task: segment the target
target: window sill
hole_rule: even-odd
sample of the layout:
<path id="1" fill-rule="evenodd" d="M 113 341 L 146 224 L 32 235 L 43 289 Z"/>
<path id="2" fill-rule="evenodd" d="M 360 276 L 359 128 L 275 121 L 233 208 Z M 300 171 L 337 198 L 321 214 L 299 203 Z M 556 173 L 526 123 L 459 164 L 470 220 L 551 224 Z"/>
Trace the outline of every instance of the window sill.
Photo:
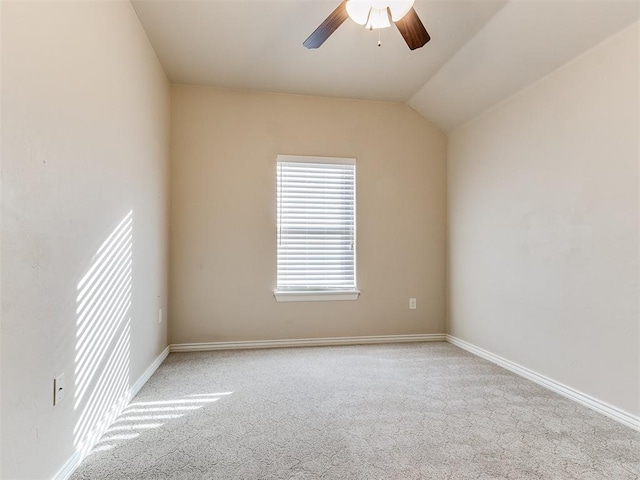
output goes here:
<path id="1" fill-rule="evenodd" d="M 274 291 L 274 296 L 277 302 L 306 302 L 329 301 L 352 301 L 357 300 L 360 293 L 360 290 L 351 290 L 347 291 Z"/>

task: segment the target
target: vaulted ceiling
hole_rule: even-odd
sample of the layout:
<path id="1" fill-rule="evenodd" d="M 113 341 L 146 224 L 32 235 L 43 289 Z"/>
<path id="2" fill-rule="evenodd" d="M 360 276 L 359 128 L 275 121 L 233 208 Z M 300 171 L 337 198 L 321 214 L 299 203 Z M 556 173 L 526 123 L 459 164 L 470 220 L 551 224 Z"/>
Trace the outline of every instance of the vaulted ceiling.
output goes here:
<path id="1" fill-rule="evenodd" d="M 341 0 L 132 0 L 133 5 L 171 82 L 271 92 L 402 102 L 408 104 L 445 131 L 450 131 L 564 64 L 640 18 L 640 3 L 636 0 L 416 0 L 415 9 L 433 39 L 423 48 L 410 51 L 395 27 L 371 32 L 348 20 L 317 50 L 304 49 L 302 42 L 339 4 Z M 377 47 L 379 35 L 383 46 Z"/>

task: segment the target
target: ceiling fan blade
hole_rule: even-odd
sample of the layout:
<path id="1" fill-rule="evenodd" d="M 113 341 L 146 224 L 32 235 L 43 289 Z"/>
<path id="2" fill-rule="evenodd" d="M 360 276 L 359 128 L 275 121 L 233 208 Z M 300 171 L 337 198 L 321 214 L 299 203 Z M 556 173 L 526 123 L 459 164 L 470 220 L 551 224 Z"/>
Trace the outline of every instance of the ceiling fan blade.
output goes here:
<path id="1" fill-rule="evenodd" d="M 309 49 L 314 49 L 320 47 L 328 38 L 348 17 L 346 6 L 347 0 L 344 0 L 303 43 L 304 46 Z"/>
<path id="2" fill-rule="evenodd" d="M 417 14 L 412 7 L 408 13 L 395 23 L 402 36 L 410 49 L 414 50 L 423 46 L 431 39 L 429 35 Z"/>

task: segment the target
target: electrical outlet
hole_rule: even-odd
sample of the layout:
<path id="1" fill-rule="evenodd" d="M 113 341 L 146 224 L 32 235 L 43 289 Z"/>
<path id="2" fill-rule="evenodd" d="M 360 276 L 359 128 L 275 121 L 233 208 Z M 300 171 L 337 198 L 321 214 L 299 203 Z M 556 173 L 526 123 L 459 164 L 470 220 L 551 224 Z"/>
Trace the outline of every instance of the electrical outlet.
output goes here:
<path id="1" fill-rule="evenodd" d="M 54 378 L 54 406 L 61 402 L 65 396 L 65 377 L 63 373 L 57 377 Z"/>
<path id="2" fill-rule="evenodd" d="M 416 303 L 416 298 L 410 298 L 409 301 L 409 309 L 413 309 L 412 310 L 417 308 Z"/>
<path id="3" fill-rule="evenodd" d="M 163 311 L 161 307 L 158 312 L 158 322 L 159 324 L 162 323 L 163 317 Z"/>

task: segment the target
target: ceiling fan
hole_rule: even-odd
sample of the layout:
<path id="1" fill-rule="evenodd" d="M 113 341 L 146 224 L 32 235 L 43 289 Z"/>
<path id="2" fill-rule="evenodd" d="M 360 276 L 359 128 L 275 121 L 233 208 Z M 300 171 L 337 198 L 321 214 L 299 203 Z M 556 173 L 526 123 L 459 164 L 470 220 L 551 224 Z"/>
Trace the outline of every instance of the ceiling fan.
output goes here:
<path id="1" fill-rule="evenodd" d="M 429 35 L 413 7 L 415 0 L 344 0 L 303 43 L 306 48 L 313 49 L 320 47 L 328 38 L 348 17 L 370 30 L 390 27 L 392 21 L 399 30 L 408 46 L 412 50 L 422 47 L 431 39 Z"/>

